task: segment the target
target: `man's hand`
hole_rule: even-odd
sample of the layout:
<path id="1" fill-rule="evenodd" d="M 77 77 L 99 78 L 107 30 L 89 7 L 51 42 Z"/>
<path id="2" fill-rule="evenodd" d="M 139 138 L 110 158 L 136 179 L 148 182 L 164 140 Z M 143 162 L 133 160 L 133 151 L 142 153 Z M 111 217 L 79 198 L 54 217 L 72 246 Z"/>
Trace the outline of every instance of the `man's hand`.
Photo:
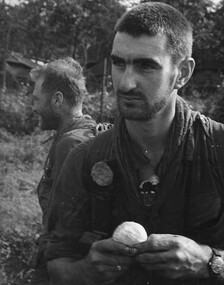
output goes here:
<path id="1" fill-rule="evenodd" d="M 87 284 L 109 284 L 125 273 L 132 263 L 136 262 L 132 256 L 131 249 L 127 246 L 121 243 L 117 242 L 111 238 L 105 240 L 94 242 L 90 250 L 88 255 L 82 260 L 82 267 L 87 280 Z"/>
<path id="2" fill-rule="evenodd" d="M 203 278 L 209 278 L 208 265 L 207 267 L 208 262 L 211 257 L 212 253 L 211 249 L 207 246 L 198 244 L 192 240 L 183 236 L 167 234 L 153 234 L 149 236 L 148 241 L 138 244 L 134 245 L 134 248 L 137 249 L 136 260 L 147 270 L 158 271 L 160 275 L 168 278 L 175 279 Z"/>
<path id="3" fill-rule="evenodd" d="M 51 282 L 49 283 L 55 285 L 92 285 L 109 284 L 125 273 L 126 271 L 132 263 L 136 262 L 134 258 L 131 249 L 127 246 L 121 243 L 117 242 L 111 238 L 95 242 L 92 245 L 88 255 L 84 258 L 78 261 L 75 261 L 70 258 L 59 258 L 48 262 L 48 270 Z"/>

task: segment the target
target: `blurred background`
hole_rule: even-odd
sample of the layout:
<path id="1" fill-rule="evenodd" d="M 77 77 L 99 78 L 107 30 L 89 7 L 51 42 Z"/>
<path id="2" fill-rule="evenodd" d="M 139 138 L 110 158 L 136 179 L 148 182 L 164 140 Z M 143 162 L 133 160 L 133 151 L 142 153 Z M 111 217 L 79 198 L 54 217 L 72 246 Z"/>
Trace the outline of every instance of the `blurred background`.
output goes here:
<path id="1" fill-rule="evenodd" d="M 33 263 L 33 257 L 36 251 L 36 240 L 41 230 L 41 215 L 36 196 L 36 187 L 42 173 L 43 164 L 49 147 L 49 143 L 42 143 L 52 134 L 40 131 L 37 117 L 32 111 L 31 104 L 32 84 L 29 78 L 29 73 L 32 68 L 63 56 L 70 56 L 77 60 L 83 66 L 87 82 L 88 93 L 84 104 L 84 112 L 89 114 L 99 122 L 104 121 L 113 122 L 116 112 L 115 98 L 113 92 L 110 72 L 111 64 L 109 59 L 113 37 L 113 28 L 116 21 L 124 11 L 137 3 L 151 1 L 105 0 L 0 0 L 0 221 L 0 285 L 24 285 L 29 284 Z M 196 68 L 192 78 L 186 86 L 180 90 L 180 95 L 187 100 L 191 108 L 224 123 L 224 0 L 170 0 L 161 2 L 168 3 L 179 9 L 188 19 L 192 23 L 194 30 L 194 39 L 193 56 L 196 61 Z"/>

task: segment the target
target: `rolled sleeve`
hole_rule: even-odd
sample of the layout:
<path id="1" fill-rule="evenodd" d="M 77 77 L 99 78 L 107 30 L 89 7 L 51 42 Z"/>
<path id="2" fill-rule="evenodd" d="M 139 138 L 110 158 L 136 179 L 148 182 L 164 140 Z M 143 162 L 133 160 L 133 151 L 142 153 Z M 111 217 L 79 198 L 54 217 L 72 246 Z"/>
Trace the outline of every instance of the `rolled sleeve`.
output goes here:
<path id="1" fill-rule="evenodd" d="M 91 140 L 77 146 L 68 156 L 63 166 L 57 181 L 53 186 L 51 197 L 50 196 L 49 212 L 47 220 L 47 229 L 49 238 L 45 256 L 47 260 L 64 257 L 71 257 L 76 259 L 80 259 L 88 252 L 88 248 L 84 245 L 80 245 L 79 241 L 86 229 L 87 223 L 87 203 L 89 198 L 83 184 L 83 169 L 85 157 L 89 146 L 91 144 Z"/>

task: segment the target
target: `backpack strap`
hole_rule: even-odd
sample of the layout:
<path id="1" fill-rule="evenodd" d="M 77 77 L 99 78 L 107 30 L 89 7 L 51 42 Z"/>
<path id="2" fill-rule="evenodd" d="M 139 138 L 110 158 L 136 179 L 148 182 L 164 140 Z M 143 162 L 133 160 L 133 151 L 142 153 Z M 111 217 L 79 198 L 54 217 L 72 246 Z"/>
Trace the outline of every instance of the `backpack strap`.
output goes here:
<path id="1" fill-rule="evenodd" d="M 111 145 L 112 141 L 112 130 L 107 130 L 103 129 L 98 125 L 102 129 L 98 129 L 98 134 L 92 141 L 89 147 L 85 158 L 83 170 L 83 182 L 84 186 L 88 193 L 89 198 L 86 204 L 86 230 L 79 241 L 79 245 L 83 252 L 88 252 L 93 242 L 109 237 L 111 232 L 109 228 L 111 224 L 111 204 L 112 200 L 111 197 L 114 192 L 113 185 L 107 187 L 103 187 L 94 182 L 91 176 L 91 172 L 94 165 L 98 162 L 103 161 L 108 163 L 108 165 L 113 162 L 112 147 Z"/>
<path id="2" fill-rule="evenodd" d="M 83 181 L 86 188 L 89 193 L 90 201 L 89 199 L 88 218 L 89 221 L 88 230 L 93 233 L 98 234 L 103 238 L 108 237 L 111 233 L 111 218 L 112 204 L 114 192 L 114 179 L 111 185 L 103 186 L 100 185 L 92 179 L 91 173 L 93 168 L 95 164 L 101 162 L 105 162 L 109 166 L 113 174 L 116 170 L 115 161 L 113 157 L 112 146 L 112 130 L 109 130 L 97 136 L 94 140 L 89 149 L 85 160 L 84 173 L 84 179 Z"/>
<path id="3" fill-rule="evenodd" d="M 213 145 L 212 146 L 214 149 L 215 154 L 217 163 L 217 168 L 219 172 L 219 175 L 222 181 L 223 186 L 223 190 L 224 188 L 224 124 L 209 119 L 209 121 L 211 136 Z M 224 191 L 223 192 L 223 198 L 224 196 Z"/>

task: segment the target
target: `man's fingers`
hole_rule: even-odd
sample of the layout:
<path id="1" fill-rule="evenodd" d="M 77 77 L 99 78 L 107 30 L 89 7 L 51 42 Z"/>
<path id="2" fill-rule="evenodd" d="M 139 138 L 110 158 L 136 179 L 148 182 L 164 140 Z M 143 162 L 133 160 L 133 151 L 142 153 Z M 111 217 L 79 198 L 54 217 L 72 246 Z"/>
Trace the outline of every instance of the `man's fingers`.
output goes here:
<path id="1" fill-rule="evenodd" d="M 134 245 L 134 247 L 137 251 L 137 254 L 140 254 L 146 252 L 150 252 L 157 251 L 155 252 L 162 251 L 166 251 L 171 249 L 172 248 L 177 246 L 177 236 L 168 234 L 151 234 L 147 240 L 145 242 Z"/>
<path id="2" fill-rule="evenodd" d="M 106 273 L 110 274 L 108 273 L 112 272 L 115 273 L 117 272 L 119 276 L 119 273 L 124 272 L 128 269 L 128 266 L 124 265 L 116 264 L 110 265 L 104 264 L 100 264 L 96 266 L 96 268 L 97 272 Z"/>
<path id="3" fill-rule="evenodd" d="M 116 254 L 120 254 L 131 255 L 131 248 L 124 244 L 113 240 L 112 238 L 108 239 L 107 239 L 95 242 L 92 246 L 91 249 L 94 250 L 101 252 L 106 252 L 111 253 L 109 252 Z"/>
<path id="4" fill-rule="evenodd" d="M 137 255 L 135 259 L 136 259 L 137 262 L 148 264 L 155 264 L 162 263 L 162 264 L 166 263 L 171 260 L 170 259 L 171 255 L 170 252 L 166 251 L 162 251 L 164 252 L 157 252 L 155 253 L 151 252 L 147 252 L 142 254 Z"/>
<path id="5" fill-rule="evenodd" d="M 108 271 L 113 272 L 119 272 L 117 273 L 121 272 L 119 273 L 127 271 L 128 267 L 129 266 L 123 265 L 118 264 L 113 266 L 108 266 L 107 269 Z"/>
<path id="6" fill-rule="evenodd" d="M 114 267 L 117 265 L 123 266 L 126 267 L 131 265 L 135 260 L 129 256 L 122 254 L 114 254 L 114 252 L 104 252 L 91 249 L 89 253 L 88 257 L 91 263 L 96 265 L 97 266 L 103 264 L 110 267 Z"/>

